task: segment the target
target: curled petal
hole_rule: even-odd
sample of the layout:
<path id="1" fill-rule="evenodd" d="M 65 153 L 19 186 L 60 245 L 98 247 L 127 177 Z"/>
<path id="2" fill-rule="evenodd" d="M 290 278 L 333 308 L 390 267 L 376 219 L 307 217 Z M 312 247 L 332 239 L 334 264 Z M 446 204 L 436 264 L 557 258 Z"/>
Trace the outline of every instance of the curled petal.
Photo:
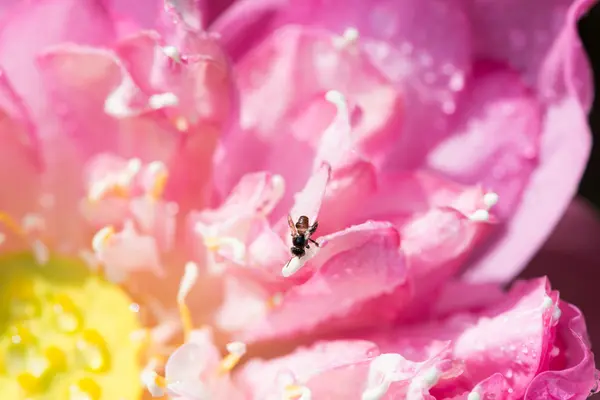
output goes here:
<path id="1" fill-rule="evenodd" d="M 192 331 L 188 342 L 179 347 L 176 351 L 172 353 L 165 367 L 166 378 L 175 381 L 181 381 L 200 380 L 208 373 L 212 373 L 212 369 L 218 365 L 219 359 L 219 354 L 212 341 L 212 334 L 206 329 Z"/>
<path id="2" fill-rule="evenodd" d="M 502 300 L 478 312 L 459 312 L 444 320 L 418 325 L 400 327 L 376 334 L 373 339 L 383 351 L 392 351 L 407 355 L 434 346 L 441 340 L 450 340 L 453 356 L 457 359 L 464 360 L 464 372 L 452 380 L 450 386 L 440 387 L 439 395 L 461 398 L 474 390 L 483 397 L 486 389 L 497 393 L 506 383 L 508 392 L 517 397 L 525 396 L 531 390 L 544 392 L 551 384 L 543 378 L 547 374 L 555 373 L 559 376 L 567 376 L 577 369 L 581 379 L 573 379 L 579 384 L 560 387 L 566 391 L 565 397 L 580 396 L 594 386 L 594 367 L 590 359 L 589 344 L 580 336 L 585 328 L 577 317 L 578 313 L 564 302 L 559 302 L 557 293 L 550 290 L 547 280 L 543 278 L 515 284 Z M 559 354 L 573 354 L 573 358 L 566 364 Z M 562 315 L 561 310 L 568 310 L 569 318 Z M 501 374 L 501 379 L 494 376 Z"/>
<path id="3" fill-rule="evenodd" d="M 576 307 L 562 301 L 559 306 L 562 312 L 561 319 L 557 327 L 557 335 L 559 342 L 563 344 L 564 348 L 559 350 L 559 356 L 562 360 L 550 366 L 550 370 L 537 375 L 530 383 L 524 396 L 526 400 L 539 398 L 551 393 L 566 393 L 575 398 L 585 398 L 598 388 L 600 379 L 594 365 L 594 359 L 587 336 L 585 322 L 581 313 Z"/>

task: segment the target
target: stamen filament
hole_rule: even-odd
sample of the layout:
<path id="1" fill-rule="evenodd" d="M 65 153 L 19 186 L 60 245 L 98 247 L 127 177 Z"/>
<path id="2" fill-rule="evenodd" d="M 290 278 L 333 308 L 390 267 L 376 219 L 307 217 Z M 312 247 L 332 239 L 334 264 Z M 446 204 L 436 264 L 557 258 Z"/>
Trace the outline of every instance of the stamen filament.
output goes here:
<path id="1" fill-rule="evenodd" d="M 232 342 L 228 343 L 226 347 L 229 353 L 228 355 L 224 357 L 219 366 L 218 370 L 219 374 L 225 374 L 231 371 L 239 362 L 246 352 L 246 345 L 242 342 Z"/>
<path id="2" fill-rule="evenodd" d="M 193 262 L 188 262 L 185 266 L 184 274 L 181 281 L 177 298 L 177 301 L 185 339 L 187 341 L 193 329 L 193 324 L 190 311 L 185 301 L 188 294 L 198 277 L 198 266 Z"/>
<path id="3" fill-rule="evenodd" d="M 8 214 L 0 211 L 0 223 L 2 223 L 11 231 L 21 237 L 23 238 L 27 237 L 25 232 L 17 221 L 12 217 Z"/>

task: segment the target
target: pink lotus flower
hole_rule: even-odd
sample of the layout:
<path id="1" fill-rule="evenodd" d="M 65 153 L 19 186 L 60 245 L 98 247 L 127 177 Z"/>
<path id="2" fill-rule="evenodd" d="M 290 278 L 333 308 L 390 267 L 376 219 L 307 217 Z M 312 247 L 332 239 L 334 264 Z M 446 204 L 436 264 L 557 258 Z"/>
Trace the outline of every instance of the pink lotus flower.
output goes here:
<path id="1" fill-rule="evenodd" d="M 143 387 L 152 395 L 183 399 L 329 398 L 333 399 L 432 398 L 586 398 L 596 383 L 593 359 L 580 311 L 558 298 L 545 279 L 521 282 L 504 294 L 498 286 L 514 278 L 548 236 L 572 198 L 589 150 L 585 112 L 590 100 L 588 74 L 574 30 L 574 22 L 589 5 L 585 2 L 544 4 L 534 19 L 519 6 L 488 3 L 392 2 L 238 1 L 217 16 L 229 3 L 174 0 L 139 8 L 134 1 L 109 5 L 97 0 L 43 0 L 6 7 L 0 32 L 2 149 L 0 181 L 12 191 L 0 199 L 2 229 L 2 295 L 9 307 L 2 319 L 0 393 L 5 398 L 140 398 Z M 302 215 L 319 225 L 303 257 L 291 257 L 289 215 L 295 223 Z"/>

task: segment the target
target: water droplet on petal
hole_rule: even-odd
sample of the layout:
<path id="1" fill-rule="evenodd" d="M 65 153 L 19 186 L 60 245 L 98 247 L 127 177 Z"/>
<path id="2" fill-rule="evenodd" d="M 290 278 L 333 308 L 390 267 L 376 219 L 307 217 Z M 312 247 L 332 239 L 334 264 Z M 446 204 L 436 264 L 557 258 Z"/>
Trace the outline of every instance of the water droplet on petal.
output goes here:
<path id="1" fill-rule="evenodd" d="M 450 78 L 449 85 L 450 90 L 457 92 L 463 89 L 465 81 L 464 78 L 463 74 L 459 72 L 455 72 Z"/>
<path id="2" fill-rule="evenodd" d="M 456 105 L 454 101 L 452 100 L 447 100 L 442 103 L 442 111 L 446 114 L 450 115 L 454 113 L 456 110 Z"/>

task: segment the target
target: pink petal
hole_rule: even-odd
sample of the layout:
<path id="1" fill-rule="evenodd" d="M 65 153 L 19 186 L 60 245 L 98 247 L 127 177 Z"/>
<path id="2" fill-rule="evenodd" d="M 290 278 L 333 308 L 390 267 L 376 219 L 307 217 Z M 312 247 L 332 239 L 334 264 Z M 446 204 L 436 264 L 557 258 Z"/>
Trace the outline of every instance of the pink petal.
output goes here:
<path id="1" fill-rule="evenodd" d="M 529 85 L 536 88 L 541 98 L 548 100 L 558 99 L 566 94 L 577 96 L 586 108 L 590 106 L 592 98 L 591 87 L 591 77 L 587 59 L 581 46 L 576 30 L 577 20 L 596 2 L 588 0 L 555 0 L 544 2 L 542 7 L 538 7 L 532 3 L 525 5 L 518 1 L 511 0 L 500 5 L 493 2 L 482 2 L 474 1 L 472 9 L 474 47 L 477 57 L 507 61 L 518 70 L 522 72 Z"/>
<path id="2" fill-rule="evenodd" d="M 504 234 L 496 241 L 491 249 L 467 271 L 465 277 L 472 282 L 482 282 L 507 281 L 522 270 L 551 232 L 576 192 L 579 179 L 583 171 L 590 147 L 589 133 L 586 117 L 580 105 L 573 98 L 550 106 L 544 125 L 540 154 L 540 164 L 533 173 L 523 194 L 519 207 L 506 227 Z M 578 134 L 578 138 L 573 137 L 574 132 Z M 501 269 L 496 267 L 503 264 Z"/>
<path id="3" fill-rule="evenodd" d="M 109 10 L 115 19 L 119 18 L 120 19 L 125 18 L 131 21 L 135 28 L 132 32 L 140 29 L 141 28 L 150 29 L 155 27 L 156 25 L 159 13 L 164 6 L 164 0 L 107 0 Z"/>
<path id="4" fill-rule="evenodd" d="M 40 176 L 42 164 L 37 141 L 26 110 L 8 82 L 4 74 L 0 72 L 0 148 L 2 152 L 0 159 L 0 186 L 3 194 L 0 203 L 0 212 L 5 213 L 18 221 L 28 213 L 38 211 L 40 207 L 39 200 L 41 185 Z M 11 234 L 2 223 L 2 234 L 7 235 Z M 7 238 L 3 236 L 2 242 Z"/>
<path id="5" fill-rule="evenodd" d="M 482 64 L 476 67 L 474 78 L 469 82 L 464 97 L 458 102 L 458 111 L 453 120 L 452 134 L 438 144 L 427 156 L 428 165 L 451 179 L 464 184 L 480 184 L 497 193 L 501 199 L 495 211 L 504 218 L 508 218 L 517 206 L 531 174 L 537 165 L 540 129 L 540 109 L 532 95 L 524 86 L 517 74 Z"/>
<path id="6" fill-rule="evenodd" d="M 194 243 L 215 239 L 219 240 L 224 239 L 233 244 L 232 238 L 237 245 L 230 248 L 231 252 L 227 250 L 225 243 L 218 251 L 219 255 L 230 261 L 239 265 L 245 260 L 246 252 L 246 245 L 250 246 L 264 230 L 271 231 L 270 226 L 266 225 L 265 217 L 271 212 L 282 196 L 284 191 L 283 182 L 280 176 L 263 172 L 245 175 L 220 207 L 215 209 L 206 209 L 199 212 L 192 212 L 187 219 L 188 224 Z M 208 246 L 202 244 L 194 246 L 198 257 L 202 258 L 207 257 Z M 256 255 L 256 250 L 249 250 L 249 265 L 256 266 L 252 260 Z M 271 249 L 265 254 L 272 254 Z M 268 245 L 273 246 L 274 241 Z M 266 265 L 260 265 L 263 269 Z"/>
<path id="7" fill-rule="evenodd" d="M 236 384 L 253 398 L 259 399 L 280 399 L 285 385 L 285 378 L 303 384 L 320 375 L 344 366 L 350 366 L 371 359 L 379 354 L 377 347 L 370 342 L 358 341 L 338 341 L 320 342 L 308 348 L 299 348 L 292 354 L 266 361 L 257 359 L 250 361 L 237 372 L 234 379 Z M 346 369 L 345 376 L 340 376 L 339 384 L 352 384 L 351 380 L 343 379 L 352 376 L 352 372 Z M 356 382 L 356 387 L 360 388 L 360 382 Z"/>
<path id="8" fill-rule="evenodd" d="M 215 322 L 219 328 L 228 332 L 232 332 L 241 330 L 258 320 L 264 318 L 268 311 L 269 305 L 269 297 L 267 292 L 257 285 L 255 285 L 248 279 L 237 279 L 228 275 L 225 279 L 224 298 L 223 302 L 216 313 Z"/>
<path id="9" fill-rule="evenodd" d="M 122 231 L 117 233 L 109 239 L 108 243 L 98 251 L 96 255 L 106 269 L 106 274 L 116 281 L 120 281 L 125 278 L 132 272 L 143 270 L 150 270 L 159 275 L 163 273 L 162 267 L 156 241 L 153 237 L 146 235 L 140 235 L 131 224 L 126 224 Z"/>
<path id="10" fill-rule="evenodd" d="M 517 67 L 523 71 L 528 79 L 539 90 L 538 94 L 547 105 L 541 139 L 540 164 L 532 176 L 519 208 L 501 239 L 474 267 L 466 277 L 473 281 L 506 281 L 522 269 L 551 232 L 576 192 L 577 185 L 585 167 L 590 148 L 590 138 L 586 115 L 591 97 L 589 90 L 589 69 L 575 28 L 577 19 L 593 3 L 589 1 L 564 2 L 552 1 L 531 21 L 524 16 L 528 8 L 517 7 L 511 2 L 503 10 L 479 6 L 475 8 L 477 26 L 485 26 L 487 32 L 479 36 L 487 52 L 494 52 L 493 56 L 510 56 Z M 506 41 L 499 47 L 495 46 L 499 32 L 512 27 L 515 38 Z M 512 266 L 500 272 L 492 266 L 502 264 Z M 523 52 L 519 49 L 523 43 L 531 51 Z M 498 18 L 494 23 L 485 16 L 492 15 Z M 549 15 L 558 16 L 552 19 Z"/>
<path id="11" fill-rule="evenodd" d="M 165 372 L 167 379 L 175 381 L 199 380 L 208 373 L 212 373 L 212 370 L 217 367 L 220 356 L 217 349 L 213 343 L 213 338 L 211 333 L 207 328 L 193 331 L 189 341 L 182 345 L 170 355 L 169 359 L 165 367 Z"/>
<path id="12" fill-rule="evenodd" d="M 290 211 L 290 215 L 294 221 L 297 221 L 299 217 L 303 215 L 308 217 L 310 221 L 314 223 L 317 219 L 321 204 L 325 194 L 327 185 L 329 183 L 331 171 L 331 167 L 327 164 L 323 164 L 320 168 L 317 169 L 307 182 L 303 190 L 294 196 L 294 205 Z"/>
<path id="13" fill-rule="evenodd" d="M 305 284 L 294 287 L 284 294 L 282 303 L 272 311 L 265 319 L 250 327 L 243 335 L 245 339 L 253 340 L 287 336 L 299 333 L 314 332 L 315 328 L 323 329 L 323 324 L 327 323 L 327 329 L 332 329 L 335 322 L 345 322 L 355 308 L 369 300 L 391 291 L 405 279 L 404 263 L 398 250 L 399 240 L 397 233 L 389 224 L 368 222 L 361 226 L 351 227 L 343 233 L 324 240 L 322 247 L 314 258 L 314 262 L 321 265 Z M 357 320 L 355 324 L 364 323 Z"/>
<path id="14" fill-rule="evenodd" d="M 291 6 L 286 2 L 274 0 L 264 0 L 258 1 L 246 0 L 237 2 L 215 22 L 214 29 L 222 34 L 224 43 L 234 57 L 240 57 L 251 48 L 252 44 L 277 28 L 285 24 L 298 24 L 323 27 L 340 35 L 347 27 L 355 27 L 371 46 L 378 42 L 389 42 L 386 48 L 394 50 L 385 58 L 380 55 L 375 58 L 397 74 L 404 70 L 397 65 L 408 58 L 417 76 L 428 72 L 432 73 L 441 72 L 444 64 L 451 65 L 459 70 L 463 67 L 467 68 L 470 58 L 468 43 L 469 31 L 467 25 L 465 11 L 458 2 L 448 4 L 436 2 L 431 4 L 417 1 L 406 0 L 400 3 L 387 0 L 380 0 L 368 5 L 361 1 L 347 2 L 314 0 L 296 3 Z M 413 47 L 421 50 L 423 54 L 410 54 Z M 442 75 L 439 79 L 448 81 L 450 77 Z M 410 48 L 404 44 L 411 44 Z"/>
<path id="15" fill-rule="evenodd" d="M 550 292 L 546 278 L 517 283 L 498 303 L 479 313 L 458 313 L 449 318 L 420 325 L 408 326 L 377 334 L 373 339 L 383 351 L 393 351 L 402 354 L 410 354 L 416 350 L 434 346 L 441 340 L 451 340 L 454 358 L 464 362 L 464 373 L 456 378 L 452 385 L 436 388 L 438 396 L 453 397 L 464 391 L 478 390 L 483 398 L 486 393 L 480 390 L 497 374 L 502 374 L 509 386 L 509 398 L 521 398 L 532 384 L 539 382 L 538 390 L 545 390 L 548 381 L 541 380 L 548 368 L 562 370 L 557 374 L 567 376 L 572 371 L 556 363 L 553 346 L 558 346 L 560 353 L 574 354 L 570 364 L 583 375 L 579 385 L 564 386 L 564 398 L 590 390 L 594 383 L 593 375 L 594 370 L 589 351 L 589 344 L 581 340 L 581 335 L 586 331 L 579 318 L 577 328 L 571 325 L 577 334 L 564 328 L 570 325 L 570 319 L 580 314 L 574 313 L 565 318 L 558 313 L 558 297 L 556 292 Z M 566 349 L 561 334 L 570 340 Z M 560 302 L 562 310 L 569 305 Z"/>
<path id="16" fill-rule="evenodd" d="M 557 328 L 557 338 L 565 346 L 560 350 L 564 358 L 564 365 L 551 365 L 549 370 L 537 375 L 529 385 L 524 397 L 525 400 L 542 398 L 560 392 L 564 397 L 571 396 L 571 398 L 587 398 L 592 392 L 597 390 L 600 379 L 598 373 L 594 367 L 594 356 L 591 351 L 587 335 L 585 321 L 580 311 L 574 306 L 567 303 L 561 302 L 560 307 L 562 314 L 560 322 Z"/>
<path id="17" fill-rule="evenodd" d="M 472 221 L 459 212 L 451 208 L 432 208 L 429 212 L 418 214 L 404 222 L 400 230 L 402 239 L 401 250 L 405 256 L 407 269 L 405 281 L 390 292 L 370 300 L 354 313 L 353 318 L 367 324 L 378 322 L 381 326 L 386 322 L 398 320 L 407 321 L 421 320 L 428 315 L 443 312 L 435 309 L 436 299 L 445 294 L 444 289 L 448 283 L 456 274 L 474 252 L 491 227 L 487 222 Z M 476 299 L 470 296 L 463 300 L 463 304 L 475 308 L 483 306 L 479 303 L 475 303 Z"/>
<path id="18" fill-rule="evenodd" d="M 357 213 L 363 213 L 359 210 L 370 210 L 372 206 L 369 201 L 373 197 L 377 190 L 377 173 L 375 168 L 371 163 L 365 162 L 358 162 L 346 168 L 336 170 L 332 172 L 331 180 L 326 190 L 321 206 L 321 210 L 319 214 L 319 224 L 318 235 L 321 236 L 345 229 L 353 222 Z"/>
<path id="19" fill-rule="evenodd" d="M 114 38 L 113 25 L 106 10 L 99 0 L 43 0 L 32 2 L 22 2 L 7 14 L 0 29 L 0 60 L 17 91 L 29 106 L 36 121 L 40 121 L 47 116 L 48 99 L 43 93 L 41 80 L 34 59 L 38 54 L 50 46 L 66 42 L 99 46 L 111 45 Z"/>
<path id="20" fill-rule="evenodd" d="M 264 41 L 269 41 L 268 36 L 286 24 L 325 28 L 335 34 L 341 35 L 348 27 L 356 28 L 360 36 L 359 43 L 390 79 L 401 84 L 404 92 L 403 136 L 394 142 L 394 155 L 387 160 L 390 166 L 416 166 L 421 162 L 429 146 L 428 142 L 443 137 L 447 116 L 455 110 L 457 93 L 461 91 L 471 63 L 470 36 L 467 7 L 461 1 L 433 2 L 380 0 L 367 3 L 358 0 L 350 2 L 313 0 L 295 3 L 291 5 L 284 1 L 272 0 L 246 0 L 237 2 L 215 22 L 214 29 L 222 34 L 224 44 L 236 60 L 243 60 L 247 53 Z"/>
<path id="21" fill-rule="evenodd" d="M 334 44 L 335 38 L 325 32 L 297 27 L 287 27 L 279 30 L 241 61 L 237 68 L 240 86 L 241 102 L 240 130 L 231 133 L 224 144 L 218 172 L 223 191 L 244 172 L 259 169 L 270 169 L 283 175 L 292 191 L 299 190 L 298 182 L 304 182 L 310 169 L 325 160 L 335 168 L 339 162 L 347 161 L 354 146 L 368 157 L 379 160 L 387 151 L 387 146 L 394 142 L 403 116 L 401 95 L 372 64 L 366 54 L 359 49 L 340 49 Z M 338 117 L 334 118 L 334 108 L 324 100 L 331 88 L 340 92 L 349 104 L 338 111 Z M 278 101 L 267 110 L 262 106 L 274 98 Z M 353 110 L 362 117 L 352 119 Z M 350 134 L 348 125 L 351 121 L 353 130 Z"/>
<path id="22" fill-rule="evenodd" d="M 370 192 L 363 208 L 358 210 L 356 217 L 362 219 L 369 218 L 395 221 L 399 224 L 404 224 L 412 217 L 420 215 L 436 208 L 450 207 L 456 209 L 466 215 L 473 213 L 477 209 L 482 208 L 483 191 L 477 186 L 462 185 L 433 172 L 417 170 L 406 172 L 379 174 L 376 190 Z"/>
<path id="23" fill-rule="evenodd" d="M 193 204 L 198 206 L 204 203 L 206 186 L 210 169 L 210 158 L 220 132 L 211 126 L 201 126 L 184 136 L 163 113 L 157 111 L 128 116 L 123 118 L 115 118 L 105 113 L 105 104 L 109 96 L 128 75 L 119 68 L 113 55 L 102 50 L 67 46 L 46 53 L 41 60 L 43 76 L 53 98 L 59 119 L 58 126 L 85 156 L 89 157 L 101 151 L 105 151 L 128 158 L 138 158 L 145 162 L 163 161 L 167 166 L 169 177 L 165 195 L 168 199 L 177 201 L 183 213 Z M 194 165 L 194 174 L 190 173 L 189 163 Z M 52 150 L 57 152 L 62 151 L 60 147 Z M 131 90 L 139 92 L 134 85 Z"/>
<path id="24" fill-rule="evenodd" d="M 175 46 L 179 55 L 173 59 L 163 48 L 163 39 L 155 32 L 143 32 L 119 42 L 116 50 L 128 69 L 134 81 L 147 96 L 168 93 L 174 94 L 178 100 L 176 108 L 179 113 L 172 117 L 185 117 L 191 125 L 197 124 L 199 120 L 221 126 L 226 123 L 230 113 L 232 92 L 231 79 L 225 55 L 214 38 L 208 34 L 185 32 L 170 45 Z"/>

